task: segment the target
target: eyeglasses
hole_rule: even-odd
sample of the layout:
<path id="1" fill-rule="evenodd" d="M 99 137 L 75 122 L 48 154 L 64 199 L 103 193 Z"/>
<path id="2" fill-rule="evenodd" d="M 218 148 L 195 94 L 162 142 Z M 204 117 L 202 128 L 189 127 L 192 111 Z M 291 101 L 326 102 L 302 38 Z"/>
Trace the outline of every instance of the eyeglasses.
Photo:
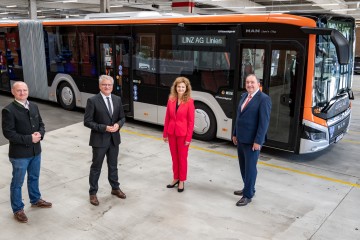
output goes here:
<path id="1" fill-rule="evenodd" d="M 112 84 L 101 84 L 101 86 L 106 87 L 112 87 L 114 85 Z"/>

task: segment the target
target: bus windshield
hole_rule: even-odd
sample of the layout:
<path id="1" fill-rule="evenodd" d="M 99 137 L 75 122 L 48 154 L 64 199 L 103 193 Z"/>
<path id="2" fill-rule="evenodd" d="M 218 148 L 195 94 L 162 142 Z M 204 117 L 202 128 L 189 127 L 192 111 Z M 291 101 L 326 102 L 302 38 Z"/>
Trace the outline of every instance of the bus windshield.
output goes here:
<path id="1" fill-rule="evenodd" d="M 330 35 L 317 35 L 317 40 L 315 64 L 314 82 L 313 107 L 317 107 L 321 109 L 327 105 L 330 101 L 332 99 L 341 93 L 351 88 L 353 52 L 350 48 L 350 59 L 348 65 L 340 65 L 337 58 L 335 46 L 331 41 Z M 344 36 L 349 42 L 350 47 L 352 48 L 354 39 L 352 38 L 354 29 L 353 23 L 329 19 L 325 23 L 319 19 L 318 26 L 324 28 L 331 28 L 336 29 L 344 35 Z"/>

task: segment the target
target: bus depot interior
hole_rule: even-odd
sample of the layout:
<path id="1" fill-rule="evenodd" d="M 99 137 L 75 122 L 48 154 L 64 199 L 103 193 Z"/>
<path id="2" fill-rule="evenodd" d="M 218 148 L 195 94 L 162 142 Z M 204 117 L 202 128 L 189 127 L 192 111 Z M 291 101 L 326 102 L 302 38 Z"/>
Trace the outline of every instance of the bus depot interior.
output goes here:
<path id="1" fill-rule="evenodd" d="M 1 109 L 13 100 L 9 92 L 12 83 L 19 80 L 27 82 L 30 88 L 30 100 L 38 102 L 48 131 L 44 143 L 43 190 L 55 204 L 49 213 L 27 209 L 32 221 L 39 224 L 37 229 L 23 228 L 27 236 L 47 239 L 49 234 L 55 239 L 124 239 L 128 238 L 173 239 L 217 239 L 221 238 L 276 239 L 359 239 L 358 209 L 360 169 L 357 153 L 359 141 L 359 76 L 353 76 L 355 49 L 355 23 L 352 17 L 333 14 L 294 14 L 231 16 L 231 20 L 225 16 L 181 17 L 177 20 L 167 16 L 160 16 L 143 19 L 106 19 L 66 21 L 0 22 Z M 106 172 L 101 175 L 100 210 L 88 206 L 87 180 L 92 151 L 88 145 L 88 131 L 83 126 L 83 109 L 88 98 L 99 92 L 98 77 L 102 74 L 111 75 L 115 79 L 114 94 L 121 96 L 127 116 L 127 122 L 121 132 L 123 141 L 120 147 L 119 168 L 122 183 L 129 198 L 120 203 L 108 195 Z M 235 211 L 233 191 L 238 189 L 241 180 L 237 160 L 236 149 L 230 141 L 234 119 L 240 97 L 245 91 L 244 80 L 248 73 L 253 73 L 260 79 L 262 91 L 269 95 L 272 101 L 271 119 L 266 142 L 259 159 L 259 176 L 256 195 L 250 209 Z M 165 185 L 170 179 L 170 154 L 161 137 L 166 103 L 172 83 L 177 76 L 185 76 L 191 80 L 196 107 L 197 121 L 190 150 L 189 165 L 190 172 L 184 195 L 166 191 Z M 10 240 L 19 227 L 8 220 L 9 190 L 11 169 L 7 161 L 1 161 L 0 167 L 4 172 L 0 178 L 0 213 L 0 221 L 6 225 L 1 234 Z M 0 155 L 7 159 L 7 140 L 0 138 Z M 28 39 L 30 33 L 39 38 Z"/>

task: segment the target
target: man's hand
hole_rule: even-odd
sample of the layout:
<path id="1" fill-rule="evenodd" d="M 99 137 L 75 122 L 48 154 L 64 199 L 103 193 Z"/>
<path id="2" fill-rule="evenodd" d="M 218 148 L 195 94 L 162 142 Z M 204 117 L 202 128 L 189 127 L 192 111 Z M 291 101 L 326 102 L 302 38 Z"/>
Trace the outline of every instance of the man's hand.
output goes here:
<path id="1" fill-rule="evenodd" d="M 34 132 L 32 135 L 32 141 L 33 143 L 37 143 L 41 141 L 41 137 L 42 137 L 40 133 L 38 132 Z"/>
<path id="2" fill-rule="evenodd" d="M 119 131 L 119 126 L 117 123 L 112 126 L 107 126 L 106 129 L 107 132 L 112 132 L 110 133 Z"/>
<path id="3" fill-rule="evenodd" d="M 261 149 L 261 145 L 256 143 L 254 143 L 252 149 L 254 151 L 259 151 Z"/>
<path id="4" fill-rule="evenodd" d="M 232 140 L 235 146 L 236 144 L 237 146 L 237 139 L 235 135 L 234 137 L 233 135 Z"/>

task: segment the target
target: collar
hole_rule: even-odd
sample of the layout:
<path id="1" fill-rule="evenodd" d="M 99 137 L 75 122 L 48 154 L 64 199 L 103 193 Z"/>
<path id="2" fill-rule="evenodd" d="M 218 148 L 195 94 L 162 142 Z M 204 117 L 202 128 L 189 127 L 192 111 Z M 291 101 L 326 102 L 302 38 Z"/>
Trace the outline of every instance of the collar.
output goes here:
<path id="1" fill-rule="evenodd" d="M 252 94 L 251 95 L 252 98 L 255 96 L 260 89 L 260 88 L 256 90 L 258 91 L 256 91 Z M 248 95 L 247 98 L 249 95 L 248 93 Z"/>
<path id="2" fill-rule="evenodd" d="M 106 96 L 101 92 L 100 93 L 104 100 L 105 99 L 108 97 L 109 97 L 110 101 L 112 98 L 111 99 L 111 94 L 108 96 Z"/>
<path id="3" fill-rule="evenodd" d="M 15 99 L 15 102 L 19 104 L 23 107 L 27 109 L 29 109 L 29 102 L 27 99 L 25 103 L 22 102 Z"/>

